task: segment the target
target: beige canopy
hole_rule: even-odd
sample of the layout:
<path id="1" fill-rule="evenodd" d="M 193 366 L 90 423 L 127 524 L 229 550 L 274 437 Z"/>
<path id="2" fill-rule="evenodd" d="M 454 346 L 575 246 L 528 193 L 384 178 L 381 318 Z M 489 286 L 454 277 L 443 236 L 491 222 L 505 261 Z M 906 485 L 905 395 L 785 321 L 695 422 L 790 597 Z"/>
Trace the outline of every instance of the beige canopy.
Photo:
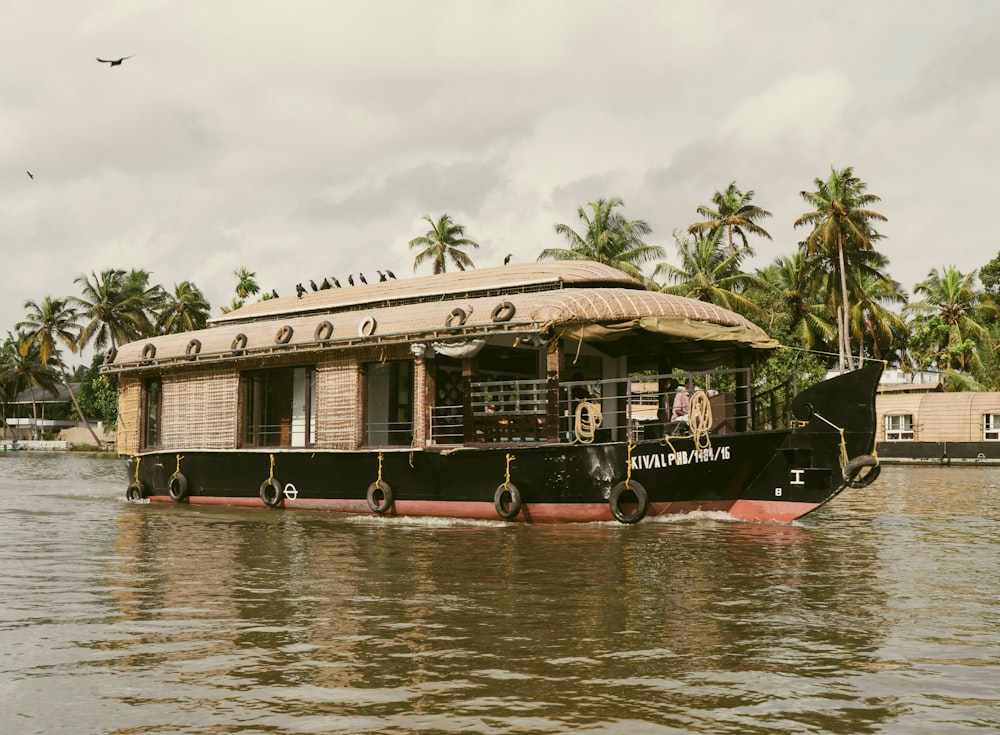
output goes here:
<path id="1" fill-rule="evenodd" d="M 735 349 L 770 349 L 778 346 L 760 328 L 739 315 L 707 303 L 643 289 L 640 283 L 605 265 L 585 262 L 514 266 L 372 284 L 367 286 L 310 292 L 301 298 L 288 297 L 260 302 L 216 318 L 208 329 L 133 342 L 122 347 L 106 367 L 111 370 L 145 369 L 155 364 L 224 361 L 288 351 L 322 351 L 391 344 L 458 343 L 505 334 L 546 341 L 566 340 L 602 343 L 600 348 L 612 354 L 667 355 L 678 365 L 700 357 L 699 365 L 720 362 Z"/>

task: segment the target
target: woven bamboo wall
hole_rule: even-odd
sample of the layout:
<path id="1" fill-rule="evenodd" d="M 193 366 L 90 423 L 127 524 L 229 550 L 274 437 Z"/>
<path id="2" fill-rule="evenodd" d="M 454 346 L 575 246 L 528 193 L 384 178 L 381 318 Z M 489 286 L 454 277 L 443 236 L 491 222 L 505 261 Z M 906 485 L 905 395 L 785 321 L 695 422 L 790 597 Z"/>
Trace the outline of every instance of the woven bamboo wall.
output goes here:
<path id="1" fill-rule="evenodd" d="M 140 378 L 122 375 L 119 382 L 119 417 L 116 429 L 116 445 L 119 453 L 132 455 L 139 451 L 140 424 L 140 412 L 142 388 L 142 383 Z"/>
<path id="2" fill-rule="evenodd" d="M 316 367 L 315 383 L 317 412 L 315 445 L 322 448 L 341 449 L 356 449 L 360 444 L 360 421 L 362 416 L 359 393 L 360 377 L 360 365 L 355 359 L 345 356 L 324 361 Z"/>
<path id="3" fill-rule="evenodd" d="M 236 447 L 237 417 L 239 373 L 232 369 L 220 371 L 188 371 L 163 377 L 163 396 L 161 445 L 162 449 L 223 449 Z"/>

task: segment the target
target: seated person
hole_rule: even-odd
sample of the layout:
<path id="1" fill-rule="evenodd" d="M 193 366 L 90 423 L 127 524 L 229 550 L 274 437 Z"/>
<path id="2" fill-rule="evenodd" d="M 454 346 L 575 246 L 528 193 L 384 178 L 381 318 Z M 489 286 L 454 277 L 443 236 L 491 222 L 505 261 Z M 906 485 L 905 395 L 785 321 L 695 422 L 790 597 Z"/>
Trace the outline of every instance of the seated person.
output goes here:
<path id="1" fill-rule="evenodd" d="M 685 386 L 679 386 L 676 391 L 676 395 L 674 399 L 671 414 L 671 421 L 681 421 L 685 422 L 689 421 L 690 397 L 688 390 Z"/>

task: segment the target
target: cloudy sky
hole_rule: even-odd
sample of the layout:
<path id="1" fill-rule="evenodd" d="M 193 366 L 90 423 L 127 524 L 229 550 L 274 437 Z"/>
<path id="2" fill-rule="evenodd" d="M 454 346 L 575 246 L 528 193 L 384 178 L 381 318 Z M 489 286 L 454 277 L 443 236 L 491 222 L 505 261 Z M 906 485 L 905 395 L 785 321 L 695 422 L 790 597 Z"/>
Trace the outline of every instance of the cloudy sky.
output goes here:
<path id="1" fill-rule="evenodd" d="M 850 166 L 878 197 L 890 273 L 909 291 L 935 267 L 979 268 L 1000 252 L 992 214 L 1000 162 L 1000 3 L 988 0 L 798 2 L 770 0 L 556 1 L 403 0 L 157 1 L 5 0 L 0 28 L 0 236 L 3 250 L 0 333 L 24 317 L 24 300 L 79 294 L 74 278 L 110 267 L 145 268 L 167 289 L 187 278 L 202 287 L 216 312 L 233 297 L 234 269 L 244 266 L 256 272 L 261 286 L 290 296 L 297 281 L 391 268 L 400 276 L 414 273 L 408 239 L 427 231 L 422 215 L 448 213 L 482 246 L 471 254 L 477 266 L 499 265 L 505 254 L 533 261 L 542 248 L 563 245 L 552 230 L 555 223 L 577 224 L 576 208 L 598 197 L 621 197 L 628 217 L 646 219 L 673 261 L 673 235 L 699 219 L 695 209 L 734 181 L 774 216 L 763 222 L 774 242 L 755 241 L 754 268 L 793 252 L 805 231 L 792 223 L 809 208 L 799 195 L 834 168 Z M 113 69 L 95 59 L 135 55 Z"/>

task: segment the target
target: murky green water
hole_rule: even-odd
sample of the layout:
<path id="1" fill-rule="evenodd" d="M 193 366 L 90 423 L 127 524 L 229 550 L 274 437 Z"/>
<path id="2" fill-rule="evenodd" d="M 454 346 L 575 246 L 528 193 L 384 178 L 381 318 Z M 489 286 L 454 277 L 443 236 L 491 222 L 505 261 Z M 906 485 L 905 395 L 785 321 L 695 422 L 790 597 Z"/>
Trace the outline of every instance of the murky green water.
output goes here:
<path id="1" fill-rule="evenodd" d="M 117 460 L 24 452 L 0 457 L 0 733 L 650 733 L 976 733 L 1000 730 L 1000 468 L 885 468 L 877 485 L 842 497 L 794 526 L 754 525 L 709 516 L 626 527 L 608 524 L 558 527 L 349 518 L 317 513 L 125 504 L 125 474 Z"/>

